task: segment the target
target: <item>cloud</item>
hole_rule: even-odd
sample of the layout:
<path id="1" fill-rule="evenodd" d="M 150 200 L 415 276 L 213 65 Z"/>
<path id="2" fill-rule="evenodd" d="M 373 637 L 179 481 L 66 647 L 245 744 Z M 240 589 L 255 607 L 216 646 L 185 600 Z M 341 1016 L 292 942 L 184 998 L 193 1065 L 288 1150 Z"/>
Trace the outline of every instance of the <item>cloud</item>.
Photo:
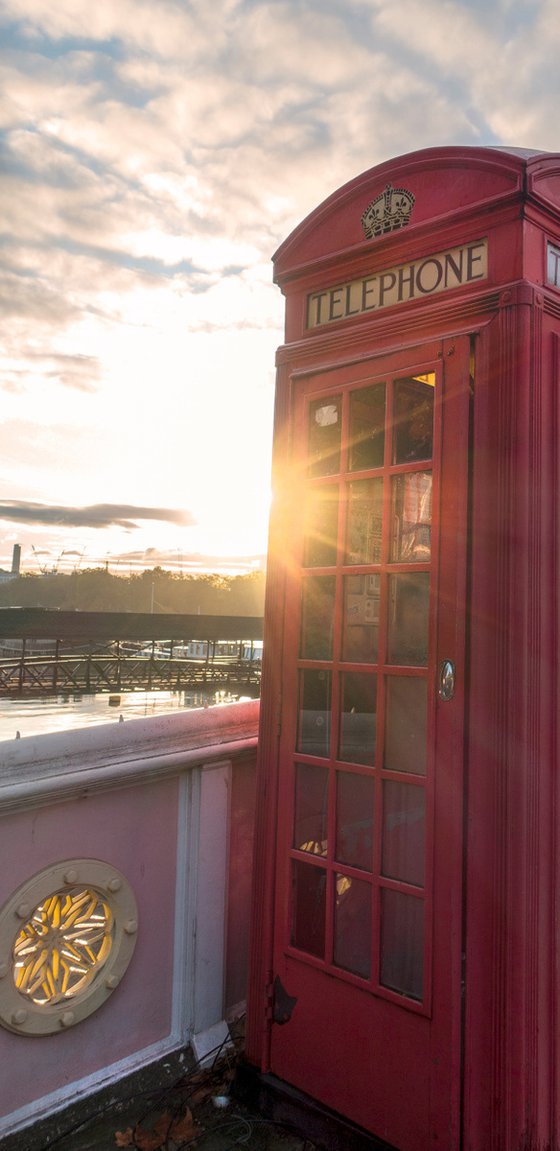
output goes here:
<path id="1" fill-rule="evenodd" d="M 393 151 L 433 141 L 433 136 L 476 135 L 467 113 L 446 98 L 450 66 L 441 60 L 459 17 L 477 48 L 484 42 L 484 23 L 455 4 L 438 2 L 440 19 L 419 21 L 418 0 L 408 0 L 405 20 L 385 3 L 292 3 L 220 3 L 218 7 L 161 0 L 156 4 L 134 0 L 85 6 L 84 0 L 63 0 L 48 18 L 40 0 L 7 0 L 4 18 L 14 21 L 22 41 L 5 66 L 6 172 L 12 171 L 6 226 L 36 248 L 36 264 L 46 251 L 72 250 L 93 303 L 108 263 L 151 275 L 181 276 L 195 291 L 206 286 L 200 277 L 221 275 L 229 264 L 245 268 L 268 257 L 301 216 L 341 182 Z M 57 259 L 49 277 L 49 287 L 65 295 L 62 265 L 76 262 Z M 415 27 L 415 52 L 400 47 Z M 469 52 L 469 67 L 476 76 L 478 64 Z M 395 41 L 402 56 L 395 68 Z"/>
<path id="2" fill-rule="evenodd" d="M 135 504 L 155 504 L 149 542 L 172 547 L 172 519 L 165 512 L 183 490 L 202 524 L 204 500 L 213 492 L 212 538 L 256 521 L 247 511 L 249 489 L 265 489 L 269 476 L 274 349 L 282 339 L 283 299 L 272 283 L 271 255 L 302 218 L 340 185 L 379 162 L 428 145 L 508 143 L 555 149 L 559 89 L 557 0 L 332 0 L 56 0 L 0 0 L 0 166 L 0 308 L 5 319 L 0 367 L 3 408 L 0 448 L 5 517 L 23 525 L 80 527 L 136 528 L 144 520 Z M 123 503 L 93 503 L 117 495 Z M 68 491 L 77 507 L 63 507 Z"/>
<path id="3" fill-rule="evenodd" d="M 45 384 L 54 383 L 86 393 L 94 392 L 102 371 L 100 361 L 95 357 L 76 354 L 58 354 L 47 350 L 43 352 L 26 349 L 23 359 L 16 359 L 4 367 L 0 366 L 0 386 L 11 392 L 18 393 L 25 390 L 32 379 L 39 376 Z M 21 347 L 18 352 L 21 357 Z"/>
<path id="4" fill-rule="evenodd" d="M 102 504 L 79 508 L 75 507 L 52 506 L 30 502 L 2 501 L 0 505 L 0 520 L 8 520 L 24 524 L 34 524 L 51 525 L 59 527 L 101 528 L 118 527 L 130 530 L 139 527 L 138 521 L 159 521 L 182 526 L 192 525 L 195 521 L 189 512 L 171 508 L 141 507 L 125 504 Z"/>
<path id="5" fill-rule="evenodd" d="M 20 318 L 31 324 L 44 324 L 58 329 L 80 318 L 80 311 L 64 292 L 61 285 L 56 289 L 52 282 L 46 283 L 38 268 L 36 273 L 25 267 L 23 261 L 19 268 L 13 268 L 14 259 L 10 260 L 12 267 L 9 266 L 4 250 L 4 269 L 0 271 L 0 307 L 4 318 Z"/>

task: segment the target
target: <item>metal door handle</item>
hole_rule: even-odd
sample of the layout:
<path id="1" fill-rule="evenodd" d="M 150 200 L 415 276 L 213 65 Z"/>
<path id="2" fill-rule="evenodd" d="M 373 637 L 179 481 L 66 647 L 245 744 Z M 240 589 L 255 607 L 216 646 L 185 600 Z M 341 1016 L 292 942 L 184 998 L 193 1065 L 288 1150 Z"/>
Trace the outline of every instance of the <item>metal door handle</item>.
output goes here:
<path id="1" fill-rule="evenodd" d="M 446 659 L 441 663 L 439 673 L 438 692 L 440 699 L 444 702 L 448 702 L 453 698 L 455 691 L 455 668 L 454 663 L 450 660 Z"/>

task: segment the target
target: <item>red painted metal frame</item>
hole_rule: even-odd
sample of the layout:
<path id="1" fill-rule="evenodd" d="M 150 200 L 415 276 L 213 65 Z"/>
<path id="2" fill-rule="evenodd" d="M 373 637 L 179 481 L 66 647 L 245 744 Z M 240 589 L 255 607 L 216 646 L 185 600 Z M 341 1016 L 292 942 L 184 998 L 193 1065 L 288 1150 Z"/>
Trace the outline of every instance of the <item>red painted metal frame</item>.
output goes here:
<path id="1" fill-rule="evenodd" d="M 315 395 L 342 394 L 343 403 L 348 403 L 348 383 L 365 385 L 388 380 L 387 408 L 391 410 L 391 390 L 393 378 L 404 374 L 411 361 L 412 351 L 373 361 L 363 379 L 357 380 L 356 369 L 334 368 L 332 373 L 321 373 L 316 383 L 316 392 L 310 391 L 300 398 L 299 405 L 303 410 L 293 419 L 299 423 L 294 451 L 295 468 L 305 457 L 305 440 L 307 429 L 307 402 Z M 300 554 L 293 556 L 293 571 L 288 574 L 287 602 L 289 606 L 284 641 L 287 650 L 291 651 L 290 666 L 297 669 L 320 668 L 321 661 L 298 658 L 298 643 L 301 632 L 300 589 L 300 570 L 303 560 Z M 340 979 L 361 988 L 373 989 L 376 995 L 402 1006 L 402 996 L 371 978 L 365 982 L 355 975 L 311 955 L 305 955 L 290 946 L 287 930 L 291 917 L 289 904 L 285 904 L 280 917 L 286 936 L 283 947 L 285 952 L 319 970 L 330 969 Z M 418 373 L 432 371 L 438 376 L 433 459 L 428 466 L 439 473 L 441 446 L 441 344 L 420 346 L 413 366 Z M 277 819 L 280 831 L 279 838 L 285 846 L 290 844 L 290 834 L 293 826 L 294 802 L 293 777 L 291 771 L 280 781 Z M 378 908 L 379 892 L 384 885 L 380 880 L 382 869 L 379 857 L 381 848 L 381 806 L 380 793 L 383 779 L 393 775 L 378 767 L 375 776 L 376 793 L 374 842 L 376 846 L 376 860 L 371 879 L 373 886 L 378 888 L 376 903 Z M 333 678 L 331 714 L 335 725 L 339 722 L 339 665 L 343 662 L 345 671 L 368 673 L 368 666 L 339 658 L 323 662 L 325 670 L 332 672 Z M 379 563 L 380 578 L 387 580 L 394 574 L 432 570 L 434 585 L 437 581 L 438 551 L 434 546 L 431 563 Z M 423 900 L 426 906 L 426 927 L 425 970 L 431 972 L 432 906 L 432 860 L 428 857 Z M 433 766 L 425 781 L 427 804 L 426 839 L 431 843 L 433 831 Z M 421 1003 L 407 1001 L 407 1009 L 413 1012 L 431 1016 L 431 980 Z M 391 439 L 386 435 L 384 471 L 403 473 L 403 467 L 390 465 Z M 385 680 L 388 662 L 380 657 L 377 663 L 377 670 L 371 673 L 376 679 Z M 284 732 L 289 746 L 296 748 L 295 708 L 291 717 L 293 729 Z M 337 596 L 338 607 L 333 630 L 340 635 L 342 630 L 341 609 L 342 596 Z M 432 520 L 432 537 L 437 540 L 439 533 L 439 510 L 435 505 Z M 429 683 L 435 683 L 436 676 L 435 657 L 432 656 L 426 675 Z M 332 903 L 327 899 L 327 940 L 332 934 Z M 301 752 L 293 753 L 293 759 L 299 763 L 314 763 L 315 759 Z M 431 618 L 430 652 L 436 651 L 435 618 Z M 352 867 L 337 864 L 331 858 L 330 868 L 352 875 Z M 357 575 L 371 565 L 343 566 L 347 571 Z M 288 671 L 288 681 L 283 690 L 283 700 L 295 690 Z M 303 529 L 292 520 L 292 536 L 303 540 Z M 386 885 L 394 890 L 406 890 L 406 884 L 394 881 Z M 377 710 L 378 733 L 383 727 L 383 707 Z M 288 856 L 293 859 L 304 858 L 298 851 L 288 846 Z M 427 464 L 423 461 L 409 465 L 410 470 L 424 470 Z M 335 784 L 335 756 L 331 763 L 331 787 Z M 321 860 L 307 856 L 305 862 L 322 866 Z M 384 512 L 384 531 L 388 532 L 388 508 Z M 385 634 L 385 625 L 382 617 L 379 623 L 380 634 Z M 330 827 L 329 842 L 334 843 L 334 828 Z M 381 601 L 386 612 L 387 596 L 381 595 Z M 359 477 L 359 472 L 349 473 L 346 479 Z M 398 778 L 405 783 L 408 777 L 401 773 Z M 320 477 L 322 482 L 332 477 Z M 392 668 L 393 676 L 400 672 Z M 343 769 L 345 765 L 339 761 L 338 766 Z M 388 499 L 389 485 L 384 498 Z M 383 738 L 381 733 L 378 738 L 382 744 Z M 338 475 L 335 484 L 341 484 Z M 385 542 L 385 555 L 389 549 Z M 286 716 L 284 724 L 291 722 Z M 320 574 L 321 568 L 312 571 Z M 364 877 L 356 873 L 356 879 Z"/>
<path id="2" fill-rule="evenodd" d="M 468 619 L 468 678 L 465 688 L 467 745 L 450 742 L 449 763 L 465 762 L 465 880 L 461 903 L 452 913 L 463 921 L 464 1012 L 453 1017 L 453 1051 L 463 1056 L 451 1111 L 462 1116 L 461 1129 L 450 1133 L 446 1151 L 556 1151 L 560 1144 L 558 1029 L 560 974 L 557 945 L 559 766 L 558 750 L 560 473 L 560 291 L 546 281 L 547 242 L 560 248 L 560 156 L 490 149 L 442 148 L 398 158 L 360 176 L 330 197 L 284 243 L 275 258 L 275 276 L 286 296 L 286 344 L 279 350 L 275 424 L 274 503 L 271 528 L 261 715 L 255 885 L 247 1044 L 248 1058 L 264 1071 L 270 1067 L 267 987 L 271 982 L 278 789 L 277 758 L 280 725 L 285 592 L 290 560 L 290 483 L 288 473 L 295 379 L 299 373 L 316 372 L 435 339 L 444 339 L 446 352 L 468 337 L 472 341 L 473 419 L 470 447 L 464 420 L 464 372 L 453 373 L 453 355 L 448 360 L 450 388 L 445 397 L 445 433 L 456 437 L 456 467 L 471 470 L 470 557 L 460 573 Z M 481 238 L 488 238 L 488 278 L 442 294 L 305 330 L 306 295 Z M 379 240 L 363 241 L 360 213 L 387 183 L 413 191 L 416 201 L 410 225 Z M 448 641 L 461 644 L 462 620 L 453 606 L 441 604 L 437 654 L 444 654 Z M 450 770 L 447 807 L 459 803 Z M 465 509 L 450 509 L 459 523 Z"/>

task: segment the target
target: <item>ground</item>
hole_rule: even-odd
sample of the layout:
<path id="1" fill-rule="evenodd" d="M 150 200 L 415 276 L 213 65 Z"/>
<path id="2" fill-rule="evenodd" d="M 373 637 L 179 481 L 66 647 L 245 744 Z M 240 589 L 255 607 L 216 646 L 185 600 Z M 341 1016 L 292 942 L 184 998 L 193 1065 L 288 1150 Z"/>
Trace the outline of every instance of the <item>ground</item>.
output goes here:
<path id="1" fill-rule="evenodd" d="M 254 1151 L 315 1151 L 315 1146 L 301 1134 L 268 1119 L 249 1109 L 235 1098 L 236 1067 L 242 1052 L 242 1039 L 238 1039 L 234 1048 L 219 1053 L 214 1063 L 204 1067 L 196 1065 L 184 1071 L 175 1082 L 155 1092 L 149 1092 L 121 1102 L 109 1104 L 106 1109 L 84 1123 L 57 1133 L 40 1151 L 114 1151 L 117 1147 L 135 1151 L 232 1151 L 239 1146 Z"/>

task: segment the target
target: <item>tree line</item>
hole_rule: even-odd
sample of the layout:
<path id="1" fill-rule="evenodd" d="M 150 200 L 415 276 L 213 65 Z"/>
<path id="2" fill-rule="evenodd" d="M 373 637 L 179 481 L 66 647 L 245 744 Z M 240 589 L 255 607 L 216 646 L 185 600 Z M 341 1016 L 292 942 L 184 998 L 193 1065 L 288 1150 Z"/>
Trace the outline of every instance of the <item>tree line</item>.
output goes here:
<path id="1" fill-rule="evenodd" d="M 238 576 L 178 574 L 156 567 L 137 574 L 115 575 L 104 569 L 94 568 L 68 573 L 37 574 L 24 573 L 17 577 L 0 583 L 0 607 L 40 607 L 53 610 L 108 611 L 123 612 L 263 616 L 265 575 L 261 572 Z"/>

